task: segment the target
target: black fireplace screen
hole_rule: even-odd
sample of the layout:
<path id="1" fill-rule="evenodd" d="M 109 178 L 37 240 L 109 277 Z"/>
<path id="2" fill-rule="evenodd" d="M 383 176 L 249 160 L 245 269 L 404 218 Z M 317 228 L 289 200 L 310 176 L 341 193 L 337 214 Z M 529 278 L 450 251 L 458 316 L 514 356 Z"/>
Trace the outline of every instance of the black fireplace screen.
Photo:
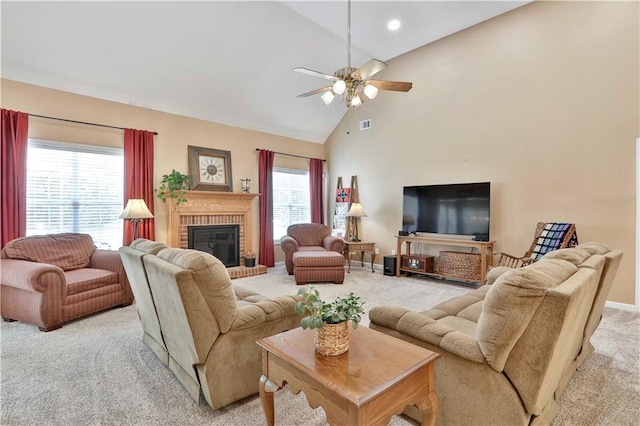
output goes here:
<path id="1" fill-rule="evenodd" d="M 239 248 L 239 225 L 213 225 L 211 226 L 190 226 L 188 229 L 188 248 L 202 251 L 213 255 L 217 258 L 227 267 L 240 266 Z"/>

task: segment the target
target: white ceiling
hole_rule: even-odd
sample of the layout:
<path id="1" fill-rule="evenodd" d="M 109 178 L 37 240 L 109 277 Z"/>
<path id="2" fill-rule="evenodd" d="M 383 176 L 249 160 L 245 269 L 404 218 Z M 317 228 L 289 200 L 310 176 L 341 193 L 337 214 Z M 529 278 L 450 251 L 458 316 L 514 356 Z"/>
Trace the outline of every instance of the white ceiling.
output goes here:
<path id="1" fill-rule="evenodd" d="M 293 72 L 293 67 L 300 66 L 330 74 L 347 64 L 347 3 L 343 1 L 291 1 L 105 2 L 1 2 L 1 74 L 4 78 L 191 117 L 323 144 L 346 111 L 346 105 L 336 102 L 327 108 L 318 97 L 300 98 L 296 95 L 324 86 L 325 80 Z M 458 31 L 523 5 L 529 1 L 353 1 L 352 8 L 352 66 L 360 66 L 373 57 L 385 61 Z M 397 33 L 386 30 L 386 22 L 392 18 L 399 19 L 403 25 Z"/>

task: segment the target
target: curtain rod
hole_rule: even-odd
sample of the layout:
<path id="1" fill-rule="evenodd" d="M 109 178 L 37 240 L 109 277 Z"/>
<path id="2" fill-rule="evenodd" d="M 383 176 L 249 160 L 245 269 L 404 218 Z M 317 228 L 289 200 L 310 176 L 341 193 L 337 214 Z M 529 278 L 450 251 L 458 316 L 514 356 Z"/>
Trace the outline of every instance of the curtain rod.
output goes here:
<path id="1" fill-rule="evenodd" d="M 272 151 L 276 154 L 288 156 L 299 158 L 308 159 L 313 159 L 310 157 L 302 156 L 298 155 L 290 154 L 280 152 Z M 260 151 L 261 150 L 260 148 L 256 148 L 256 151 Z M 324 162 L 326 162 L 325 158 L 321 160 Z"/>
<path id="2" fill-rule="evenodd" d="M 125 128 L 114 126 L 87 122 L 65 119 L 53 117 L 34 114 L 27 114 L 30 116 L 42 118 L 62 121 L 80 124 L 95 126 L 109 128 L 117 129 L 121 130 L 125 130 Z M 152 131 L 153 135 L 158 135 L 158 133 L 157 132 L 153 132 Z"/>

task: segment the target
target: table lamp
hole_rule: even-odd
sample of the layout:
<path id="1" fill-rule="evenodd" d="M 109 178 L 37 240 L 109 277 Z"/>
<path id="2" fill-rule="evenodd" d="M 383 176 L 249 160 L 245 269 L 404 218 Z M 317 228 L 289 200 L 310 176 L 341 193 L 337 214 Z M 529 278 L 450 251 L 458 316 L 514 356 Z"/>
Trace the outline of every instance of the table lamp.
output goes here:
<path id="1" fill-rule="evenodd" d="M 351 206 L 346 216 L 355 218 L 355 224 L 354 237 L 351 241 L 359 242 L 360 240 L 358 234 L 358 222 L 360 217 L 367 217 L 367 215 L 364 211 L 362 206 L 360 203 L 354 202 Z"/>
<path id="2" fill-rule="evenodd" d="M 153 214 L 151 213 L 143 199 L 129 199 L 124 209 L 119 218 L 124 219 L 129 219 L 134 227 L 133 240 L 137 239 L 138 231 L 138 224 L 142 222 L 146 218 L 154 218 Z"/>

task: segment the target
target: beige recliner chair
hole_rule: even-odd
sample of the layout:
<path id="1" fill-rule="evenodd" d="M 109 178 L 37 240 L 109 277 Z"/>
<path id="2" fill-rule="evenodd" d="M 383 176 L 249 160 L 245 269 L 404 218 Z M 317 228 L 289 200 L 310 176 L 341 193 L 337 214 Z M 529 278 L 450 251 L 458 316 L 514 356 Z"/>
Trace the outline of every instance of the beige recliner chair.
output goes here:
<path id="1" fill-rule="evenodd" d="M 128 277 L 131 288 L 135 298 L 136 305 L 143 330 L 143 341 L 156 355 L 164 364 L 168 364 L 169 360 L 169 356 L 161 329 L 156 307 L 151 292 L 146 271 L 143 264 L 143 257 L 150 255 L 155 255 L 160 251 L 168 246 L 164 244 L 140 238 L 135 240 L 128 246 L 121 247 L 119 250 L 121 259 Z"/>
<path id="2" fill-rule="evenodd" d="M 302 317 L 295 313 L 294 306 L 299 297 L 289 296 L 271 299 L 232 284 L 225 266 L 213 256 L 200 251 L 170 248 L 164 248 L 155 255 L 145 255 L 142 259 L 157 312 L 161 330 L 168 353 L 168 366 L 197 402 L 201 391 L 208 404 L 216 409 L 258 392 L 258 384 L 261 373 L 261 351 L 255 342 L 259 339 L 298 327 Z"/>

